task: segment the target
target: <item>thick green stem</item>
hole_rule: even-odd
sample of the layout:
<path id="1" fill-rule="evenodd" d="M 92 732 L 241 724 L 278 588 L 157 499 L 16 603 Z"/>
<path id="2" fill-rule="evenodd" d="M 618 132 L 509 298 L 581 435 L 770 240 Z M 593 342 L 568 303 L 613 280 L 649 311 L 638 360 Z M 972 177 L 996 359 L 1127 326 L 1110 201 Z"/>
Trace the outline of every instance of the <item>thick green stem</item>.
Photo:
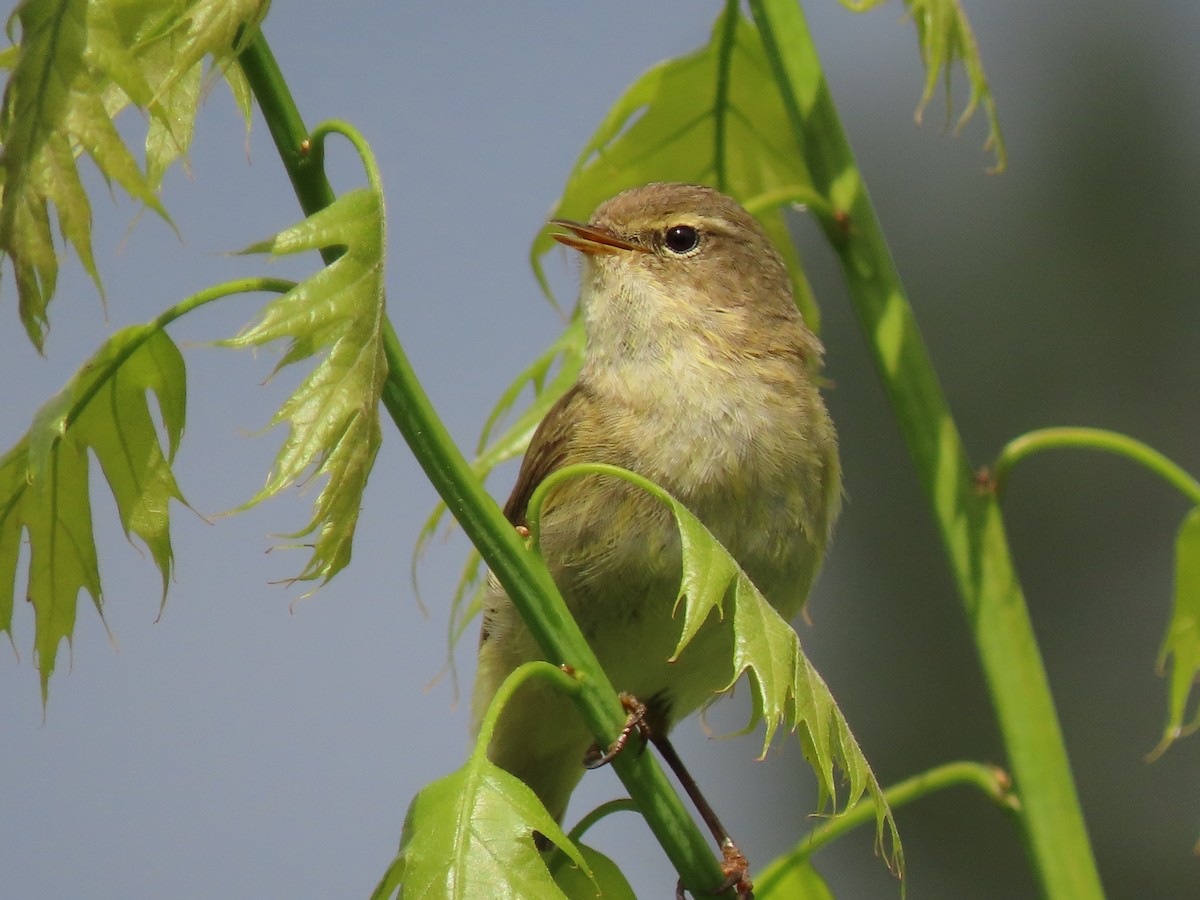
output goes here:
<path id="1" fill-rule="evenodd" d="M 1005 445 L 993 466 L 992 481 L 996 494 L 1002 497 L 1010 472 L 1017 462 L 1042 451 L 1054 449 L 1085 449 L 1105 452 L 1124 457 L 1155 473 L 1178 490 L 1194 504 L 1200 506 L 1200 482 L 1181 467 L 1158 451 L 1140 441 L 1119 433 L 1096 428 L 1076 427 L 1056 427 L 1033 431 L 1017 437 Z"/>
<path id="2" fill-rule="evenodd" d="M 824 78 L 803 14 L 794 0 L 751 0 L 750 6 L 816 188 L 827 195 L 838 215 L 825 224 L 827 235 L 839 255 L 857 316 L 936 518 L 981 661 L 1023 808 L 1021 819 L 1027 851 L 1044 895 L 1058 898 L 1089 898 L 1103 896 L 1047 678 L 1013 564 L 995 496 L 976 489 L 973 471 L 944 398 Z"/>
<path id="3" fill-rule="evenodd" d="M 504 518 L 442 424 L 418 380 L 390 323 L 385 320 L 384 342 L 389 371 L 382 401 L 429 479 L 512 600 L 548 660 L 572 667 L 580 681 L 575 698 L 581 714 L 602 745 L 612 741 L 624 726 L 626 714 L 547 571 Z M 724 880 L 716 857 L 651 754 L 622 753 L 612 762 L 615 769 L 684 882 L 697 895 Z M 262 34 L 239 58 L 306 215 L 331 203 L 335 196 L 320 166 L 319 142 L 312 141 Z"/>

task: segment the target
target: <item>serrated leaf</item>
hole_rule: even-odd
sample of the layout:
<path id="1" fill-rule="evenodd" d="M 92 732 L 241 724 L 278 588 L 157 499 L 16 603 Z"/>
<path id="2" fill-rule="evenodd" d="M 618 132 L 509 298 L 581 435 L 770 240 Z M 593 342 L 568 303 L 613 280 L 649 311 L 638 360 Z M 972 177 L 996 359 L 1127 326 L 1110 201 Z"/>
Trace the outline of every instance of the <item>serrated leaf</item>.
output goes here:
<path id="1" fill-rule="evenodd" d="M 224 66 L 253 35 L 267 8 L 266 0 L 197 0 L 174 3 L 25 0 L 13 14 L 21 29 L 21 41 L 12 51 L 12 68 L 0 112 L 0 253 L 12 261 L 18 293 L 20 317 L 32 342 L 41 350 L 49 323 L 47 307 L 57 285 L 58 259 L 50 222 L 52 207 L 66 243 L 72 246 L 99 290 L 100 281 L 91 250 L 91 208 L 78 174 L 77 157 L 81 152 L 90 156 L 106 179 L 169 220 L 155 193 L 166 167 L 187 151 L 200 94 L 200 67 L 205 53 Z M 113 117 L 130 101 L 149 112 L 145 172 L 140 168 L 113 124 Z M 241 35 L 242 44 L 233 44 L 233 35 Z"/>
<path id="2" fill-rule="evenodd" d="M 170 467 L 184 427 L 186 400 L 185 369 L 180 351 L 165 333 L 152 325 L 126 328 L 114 335 L 38 413 L 28 434 L 0 460 L 0 631 L 11 632 L 16 573 L 23 533 L 29 545 L 27 598 L 35 614 L 34 646 L 45 699 L 59 644 L 73 634 L 79 590 L 86 590 L 101 613 L 101 585 L 91 517 L 88 452 L 97 457 L 114 498 L 127 537 L 136 536 L 149 550 L 162 576 L 164 602 L 173 562 L 169 531 L 169 502 L 183 500 Z M 156 397 L 168 445 L 164 451 L 148 404 L 147 391 Z"/>
<path id="3" fill-rule="evenodd" d="M 327 581 L 349 562 L 353 536 L 366 483 L 381 440 L 378 408 L 387 371 L 382 339 L 384 308 L 384 221 L 382 199 L 375 190 L 355 189 L 297 225 L 243 252 L 268 252 L 279 255 L 344 246 L 342 256 L 264 307 L 258 322 L 224 345 L 238 347 L 257 347 L 280 339 L 289 342 L 277 369 L 324 353 L 315 368 L 275 414 L 271 425 L 287 422 L 290 429 L 265 486 L 246 506 L 256 504 L 309 476 L 326 478 L 309 523 L 292 537 L 317 533 L 310 560 L 297 579 Z"/>
<path id="4" fill-rule="evenodd" d="M 867 794 L 875 804 L 878 840 L 882 846 L 886 827 L 891 863 L 902 871 L 903 859 L 895 823 L 881 788 L 828 687 L 803 652 L 797 634 L 761 594 L 731 555 L 685 506 L 664 493 L 656 493 L 671 509 L 680 527 L 683 564 L 680 601 L 683 605 L 683 630 L 672 659 L 679 658 L 703 623 L 714 613 L 732 619 L 734 651 L 732 676 L 721 692 L 728 691 L 745 674 L 751 682 L 754 709 L 747 731 L 761 719 L 765 723 L 764 756 L 778 727 L 799 732 L 804 753 L 817 775 L 821 807 L 828 798 L 837 807 L 835 766 L 849 784 L 843 806 L 848 807 Z M 732 611 L 724 608 L 732 597 Z"/>
<path id="5" fill-rule="evenodd" d="M 406 898 L 528 898 L 563 898 L 567 896 L 556 885 L 534 843 L 534 831 L 544 835 L 580 867 L 587 868 L 584 858 L 526 784 L 488 761 L 485 753 L 475 753 L 462 769 L 425 787 L 413 800 L 406 816 L 399 852 L 372 896 L 376 900 L 399 896 Z"/>
<path id="6" fill-rule="evenodd" d="M 819 312 L 786 227 L 784 208 L 816 199 L 807 165 L 795 148 L 786 111 L 775 84 L 757 29 L 734 7 L 718 16 L 710 43 L 694 53 L 655 66 L 636 81 L 615 104 L 582 151 L 550 218 L 587 219 L 599 204 L 623 189 L 654 181 L 682 181 L 708 184 L 729 194 L 749 208 L 769 232 L 788 265 L 797 304 L 810 328 L 819 331 Z M 544 230 L 536 239 L 531 250 L 532 263 L 544 285 L 540 260 L 557 245 Z"/>
<path id="7" fill-rule="evenodd" d="M 952 72 L 955 63 L 961 63 L 969 82 L 969 96 L 955 128 L 959 132 L 982 105 L 988 123 L 988 135 L 983 148 L 994 152 L 995 162 L 990 171 L 996 174 L 1005 170 L 1007 162 L 1006 150 L 995 104 L 973 33 L 960 0 L 905 0 L 905 6 L 916 27 L 922 57 L 926 70 L 925 84 L 915 115 L 919 124 L 941 78 L 944 82 L 947 120 L 953 115 Z M 841 0 L 844 5 L 856 11 L 866 11 L 882 4 L 885 0 Z"/>
<path id="8" fill-rule="evenodd" d="M 1168 721 L 1159 745 L 1153 752 L 1153 756 L 1161 755 L 1180 735 L 1200 728 L 1200 710 L 1196 711 L 1186 726 L 1187 711 L 1200 669 L 1200 508 L 1195 508 L 1185 518 L 1177 534 L 1174 606 L 1172 616 L 1159 656 L 1159 672 L 1164 672 L 1170 659 L 1170 674 L 1168 694 Z"/>

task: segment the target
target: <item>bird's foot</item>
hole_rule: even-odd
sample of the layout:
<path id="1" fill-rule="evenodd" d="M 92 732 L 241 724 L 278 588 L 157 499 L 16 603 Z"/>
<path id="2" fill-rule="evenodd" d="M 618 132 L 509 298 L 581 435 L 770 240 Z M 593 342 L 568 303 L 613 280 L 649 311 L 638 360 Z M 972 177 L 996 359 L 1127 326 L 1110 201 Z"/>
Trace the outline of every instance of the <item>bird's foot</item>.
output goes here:
<path id="1" fill-rule="evenodd" d="M 648 739 L 647 706 L 631 694 L 623 692 L 618 696 L 627 714 L 626 722 L 618 736 L 606 750 L 602 751 L 594 744 L 583 759 L 583 766 L 588 769 L 596 769 L 612 762 L 622 751 L 635 731 L 639 732 L 643 737 Z"/>
<path id="2" fill-rule="evenodd" d="M 706 892 L 713 895 L 724 893 L 731 888 L 735 888 L 739 900 L 753 900 L 753 886 L 749 871 L 748 861 L 731 839 L 726 838 L 721 846 L 723 861 L 721 867 L 725 877 L 719 885 Z M 685 900 L 685 889 L 681 879 L 677 883 L 675 895 L 676 900 Z"/>

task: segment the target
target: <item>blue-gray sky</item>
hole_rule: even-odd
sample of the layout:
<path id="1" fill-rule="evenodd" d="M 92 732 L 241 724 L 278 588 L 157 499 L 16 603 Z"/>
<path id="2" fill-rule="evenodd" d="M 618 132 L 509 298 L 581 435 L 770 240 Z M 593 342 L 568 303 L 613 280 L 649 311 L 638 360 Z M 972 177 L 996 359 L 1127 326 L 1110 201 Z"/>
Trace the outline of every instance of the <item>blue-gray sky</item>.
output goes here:
<path id="1" fill-rule="evenodd" d="M 465 702 L 454 705 L 449 678 L 426 690 L 445 658 L 446 602 L 465 548 L 459 536 L 434 545 L 421 569 L 425 617 L 409 584 L 408 555 L 433 496 L 400 438 L 387 425 L 349 570 L 310 600 L 277 583 L 304 565 L 301 552 L 270 552 L 270 535 L 302 526 L 312 497 L 295 493 L 243 515 L 205 519 L 175 507 L 176 581 L 158 622 L 158 573 L 121 536 L 110 498 L 94 491 L 110 640 L 85 599 L 71 652 L 63 647 L 44 718 L 31 656 L 32 616 L 19 609 L 14 630 L 20 661 L 0 653 L 0 895 L 15 897 L 334 897 L 367 895 L 393 854 L 408 801 L 421 785 L 458 767 L 467 750 Z M 1010 174 L 986 177 L 980 121 L 957 140 L 941 133 L 938 99 L 919 130 L 911 120 L 923 77 L 912 30 L 897 2 L 861 17 L 832 2 L 806 4 L 826 70 L 971 454 L 982 463 L 1011 435 L 1046 424 L 1094 424 L 1133 432 L 1200 472 L 1197 270 L 1200 7 L 1188 1 L 1067 9 L 1026 2 L 968 3 L 1009 141 Z M 620 92 L 650 65 L 703 43 L 717 3 L 324 4 L 307 0 L 274 7 L 264 28 L 309 124 L 331 116 L 355 123 L 375 148 L 388 196 L 390 314 L 427 389 L 457 440 L 469 450 L 499 390 L 561 327 L 526 267 L 528 246 L 588 135 Z M 1140 758 L 1158 739 L 1165 688 L 1152 669 L 1169 608 L 1172 534 L 1185 509 L 1176 497 L 1124 464 L 1076 458 L 1030 464 L 1008 496 L 1012 531 L 1105 878 L 1112 895 L 1196 896 L 1200 873 L 1190 848 L 1200 831 L 1194 738 L 1151 767 Z M 797 231 L 825 311 L 831 407 L 842 432 L 849 502 L 803 638 L 885 782 L 959 756 L 1004 762 L 963 620 L 902 446 L 878 391 L 829 255 L 802 220 Z M 293 223 L 300 213 L 260 120 L 247 141 L 226 89 L 218 83 L 202 112 L 188 172 L 172 170 L 163 196 L 183 239 L 151 215 L 94 192 L 96 255 L 108 294 L 107 313 L 73 260 L 64 268 L 44 360 L 18 330 L 10 271 L 0 285 L 0 372 L 11 389 L 0 415 L 0 441 L 5 447 L 106 334 L 233 275 L 305 273 L 312 261 L 273 263 L 223 255 Z M 247 323 L 259 302 L 250 297 L 195 314 L 172 330 L 189 362 L 189 411 L 177 478 L 196 511 L 211 516 L 242 503 L 261 486 L 282 434 L 257 435 L 297 375 L 261 387 L 273 359 L 204 346 Z M 695 721 L 680 728 L 683 751 L 752 859 L 762 864 L 787 847 L 814 807 L 813 781 L 789 741 L 760 764 L 754 738 L 708 741 Z M 1032 891 L 1017 841 L 998 813 L 969 796 L 935 799 L 902 815 L 913 897 L 1011 897 Z M 669 896 L 675 880 L 648 835 L 627 816 L 596 832 L 602 845 L 624 860 L 639 896 Z M 898 896 L 863 835 L 822 853 L 817 864 L 844 896 Z M 611 773 L 589 775 L 574 811 L 621 792 Z M 332 155 L 337 187 L 361 181 L 349 150 Z M 550 268 L 565 296 L 573 292 L 574 266 L 564 253 Z M 473 638 L 457 654 L 464 689 L 471 683 Z M 718 730 L 741 724 L 737 706 L 713 713 Z M 502 500 L 512 473 L 506 469 L 491 485 Z"/>

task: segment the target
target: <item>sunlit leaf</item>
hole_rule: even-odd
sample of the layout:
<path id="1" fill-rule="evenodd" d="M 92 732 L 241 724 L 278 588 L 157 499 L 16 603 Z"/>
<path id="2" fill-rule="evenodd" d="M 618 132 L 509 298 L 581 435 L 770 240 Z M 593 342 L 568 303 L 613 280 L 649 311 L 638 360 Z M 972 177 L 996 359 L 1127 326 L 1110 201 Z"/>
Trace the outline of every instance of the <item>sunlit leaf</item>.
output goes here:
<path id="1" fill-rule="evenodd" d="M 28 542 L 29 577 L 25 595 L 35 614 L 34 647 L 45 697 L 59 644 L 73 634 L 79 590 L 86 590 L 100 611 L 101 589 L 90 506 L 88 452 L 96 457 L 110 487 L 127 537 L 136 536 L 149 551 L 162 576 L 164 601 L 173 562 L 168 517 L 170 500 L 183 501 L 170 467 L 184 427 L 186 399 L 185 370 L 179 350 L 166 334 L 153 326 L 134 326 L 116 333 L 58 394 L 39 411 L 28 434 L 0 460 L 0 631 L 11 632 L 16 575 L 23 536 Z M 149 390 L 156 398 L 168 445 L 164 451 L 147 399 Z"/>
<path id="2" fill-rule="evenodd" d="M 543 834 L 577 866 L 587 868 L 583 857 L 526 784 L 488 761 L 485 753 L 475 753 L 462 769 L 425 787 L 413 800 L 406 817 L 399 853 L 372 896 L 376 900 L 398 896 L 450 898 L 567 898 L 556 885 L 534 843 L 534 831 Z"/>
<path id="3" fill-rule="evenodd" d="M 252 38 L 267 7 L 266 0 L 198 0 L 167 3 L 70 0 L 24 0 L 10 20 L 20 25 L 20 43 L 5 53 L 12 65 L 0 116 L 0 254 L 12 260 L 22 321 L 33 343 L 41 349 L 49 322 L 46 309 L 57 284 L 58 260 L 51 225 L 52 207 L 65 242 L 72 247 L 99 288 L 99 279 L 91 248 L 91 208 L 77 169 L 77 156 L 87 154 L 110 183 L 115 182 L 131 197 L 167 217 L 155 193 L 166 167 L 187 151 L 200 94 L 200 70 L 204 55 L 212 55 L 217 67 L 227 68 L 239 48 Z M 130 101 L 149 112 L 145 172 L 139 166 L 114 125 L 113 116 Z"/>
<path id="4" fill-rule="evenodd" d="M 1177 535 L 1174 610 L 1159 657 L 1159 669 L 1164 672 L 1170 659 L 1169 710 L 1168 721 L 1161 742 L 1154 752 L 1155 757 L 1161 753 L 1182 734 L 1200 728 L 1200 710 L 1195 711 L 1189 723 L 1184 724 L 1189 704 L 1200 670 L 1200 508 L 1196 508 L 1186 517 Z"/>
<path id="5" fill-rule="evenodd" d="M 825 682 L 803 653 L 796 632 L 767 601 L 729 553 L 689 510 L 673 498 L 665 497 L 681 529 L 683 564 L 681 599 L 683 606 L 683 634 L 672 658 L 677 658 L 714 611 L 732 620 L 734 647 L 732 675 L 724 690 L 731 688 L 744 674 L 749 677 L 754 697 L 754 710 L 751 727 L 759 717 L 765 722 L 764 755 L 778 727 L 799 731 L 805 754 L 817 774 L 821 797 L 836 800 L 835 765 L 849 784 L 844 806 L 854 805 L 866 792 L 874 800 L 880 840 L 887 826 L 896 864 L 902 864 L 894 821 L 881 789 Z M 723 608 L 731 598 L 732 610 Z"/>
<path id="6" fill-rule="evenodd" d="M 988 123 L 988 137 L 983 148 L 994 152 L 995 160 L 991 172 L 1003 172 L 1007 165 L 1006 151 L 995 105 L 974 35 L 960 0 L 904 0 L 909 14 L 916 27 L 922 58 L 926 68 L 926 79 L 916 113 L 919 122 L 938 85 L 939 77 L 944 81 L 947 118 L 952 116 L 953 105 L 951 76 L 954 64 L 961 63 L 968 79 L 969 93 L 964 109 L 958 118 L 956 129 L 960 131 L 982 105 Z M 886 0 L 842 0 L 844 5 L 857 11 L 867 10 L 883 4 Z"/>
<path id="7" fill-rule="evenodd" d="M 715 679 L 729 679 L 714 691 L 713 699 L 729 691 L 746 675 L 754 704 L 746 732 L 762 721 L 765 725 L 764 756 L 778 728 L 798 732 L 802 751 L 818 777 L 819 807 L 848 808 L 868 796 L 875 810 L 878 843 L 894 870 L 903 873 L 903 855 L 894 818 L 880 786 L 827 685 L 804 654 L 796 632 L 761 593 L 735 559 L 690 510 L 661 487 L 641 475 L 613 465 L 594 463 L 575 463 L 558 470 L 533 493 L 526 513 L 532 539 L 538 541 L 544 499 L 564 478 L 619 477 L 658 500 L 670 510 L 678 525 L 681 542 L 680 593 L 672 614 L 682 618 L 680 638 L 669 660 L 673 662 L 688 652 L 701 629 L 727 628 L 732 646 L 728 659 L 711 653 L 705 660 Z M 837 787 L 838 774 L 848 785 L 839 805 Z"/>
<path id="8" fill-rule="evenodd" d="M 259 321 L 226 344 L 237 347 L 256 347 L 282 339 L 288 343 L 277 369 L 323 353 L 315 368 L 275 414 L 271 424 L 288 423 L 289 432 L 265 486 L 247 505 L 257 503 L 308 477 L 325 478 L 311 521 L 292 537 L 317 533 L 311 558 L 298 579 L 327 581 L 348 563 L 363 492 L 381 440 L 378 408 L 387 371 L 382 339 L 384 308 L 384 223 L 382 199 L 372 188 L 349 192 L 321 211 L 245 252 L 268 252 L 279 255 L 344 246 L 344 255 L 263 308 Z"/>

